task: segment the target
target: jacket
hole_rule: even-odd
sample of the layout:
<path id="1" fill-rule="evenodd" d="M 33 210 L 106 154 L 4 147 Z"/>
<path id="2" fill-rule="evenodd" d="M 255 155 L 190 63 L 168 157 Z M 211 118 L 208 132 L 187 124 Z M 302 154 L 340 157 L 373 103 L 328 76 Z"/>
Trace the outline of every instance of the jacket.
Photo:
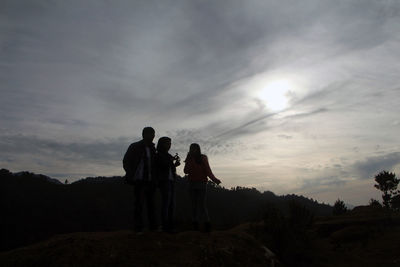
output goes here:
<path id="1" fill-rule="evenodd" d="M 173 178 L 174 180 L 176 177 L 176 168 L 173 162 L 173 156 L 168 153 L 163 153 L 157 152 L 155 156 L 155 171 L 156 179 L 160 181 L 168 180 L 169 179 L 170 171 L 172 172 Z"/>
<path id="2" fill-rule="evenodd" d="M 127 181 L 128 180 L 133 180 L 137 169 L 141 161 L 146 155 L 146 145 L 143 140 L 130 144 L 130 146 L 125 154 L 123 160 L 123 167 L 126 172 Z M 150 148 L 150 163 L 151 168 L 149 171 L 151 175 L 151 177 L 154 177 L 154 164 L 155 150 L 154 143 L 152 143 L 149 148 Z"/>
<path id="3" fill-rule="evenodd" d="M 199 164 L 192 158 L 187 159 L 185 163 L 184 169 L 184 173 L 188 175 L 188 181 L 206 182 L 208 181 L 207 177 L 209 177 L 211 180 L 216 181 L 217 179 L 212 172 L 210 167 L 209 164 L 207 156 L 203 155 L 201 156 L 202 160 L 201 164 Z"/>

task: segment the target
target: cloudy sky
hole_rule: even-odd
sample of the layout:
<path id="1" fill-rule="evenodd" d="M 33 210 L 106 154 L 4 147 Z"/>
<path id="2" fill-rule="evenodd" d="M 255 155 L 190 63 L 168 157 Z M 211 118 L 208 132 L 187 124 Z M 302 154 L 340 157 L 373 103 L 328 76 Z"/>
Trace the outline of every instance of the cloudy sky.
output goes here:
<path id="1" fill-rule="evenodd" d="M 189 1 L 109 0 L 84 1 L 40 0 L 35 1 L 1 0 L 0 6 L 0 167 L 16 172 L 26 170 L 72 181 L 87 176 L 124 175 L 121 159 L 130 143 L 139 140 L 142 128 L 149 125 L 156 129 L 156 138 L 169 135 L 173 140 L 172 153 L 178 152 L 183 158 L 191 142 L 198 142 L 208 156 L 215 175 L 222 180 L 225 187 L 244 186 L 273 191 L 277 194 L 301 194 L 331 204 L 338 198 L 355 205 L 367 204 L 370 198 L 380 198 L 379 192 L 373 188 L 373 176 L 381 170 L 400 171 L 400 2 L 396 0 L 278 0 Z"/>

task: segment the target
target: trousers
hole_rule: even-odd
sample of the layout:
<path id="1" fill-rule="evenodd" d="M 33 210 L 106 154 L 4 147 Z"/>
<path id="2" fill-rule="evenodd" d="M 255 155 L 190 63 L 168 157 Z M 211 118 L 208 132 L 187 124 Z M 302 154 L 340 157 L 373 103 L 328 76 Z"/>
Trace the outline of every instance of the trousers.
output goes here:
<path id="1" fill-rule="evenodd" d="M 157 227 L 155 212 L 155 191 L 156 187 L 153 182 L 145 181 L 136 181 L 134 184 L 134 227 L 136 231 L 143 231 L 143 208 L 146 203 L 148 221 L 150 230 L 155 230 Z"/>
<path id="2" fill-rule="evenodd" d="M 191 181 L 189 183 L 189 190 L 192 206 L 192 221 L 196 223 L 200 222 L 204 222 L 208 223 L 210 221 L 208 213 L 206 197 L 207 189 L 207 182 L 203 182 Z"/>

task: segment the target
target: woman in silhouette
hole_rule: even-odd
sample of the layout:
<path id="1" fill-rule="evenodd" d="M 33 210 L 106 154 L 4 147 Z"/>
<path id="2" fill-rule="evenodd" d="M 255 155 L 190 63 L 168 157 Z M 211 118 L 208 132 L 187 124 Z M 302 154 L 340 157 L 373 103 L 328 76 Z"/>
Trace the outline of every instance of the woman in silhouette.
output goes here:
<path id="1" fill-rule="evenodd" d="M 193 227 L 195 230 L 199 230 L 199 223 L 202 218 L 203 220 L 206 232 L 208 232 L 211 230 L 211 226 L 207 208 L 206 199 L 206 191 L 208 178 L 218 185 L 222 182 L 214 176 L 209 165 L 207 156 L 201 153 L 201 149 L 199 145 L 195 143 L 191 144 L 185 162 L 184 173 L 188 175 L 189 184 L 189 188 L 192 205 L 192 217 Z"/>
<path id="2" fill-rule="evenodd" d="M 174 227 L 173 220 L 175 205 L 175 187 L 176 171 L 176 167 L 180 165 L 180 160 L 177 154 L 175 157 L 174 157 L 168 153 L 171 147 L 171 139 L 168 137 L 162 137 L 158 140 L 157 147 L 157 152 L 155 158 L 155 165 L 157 178 L 162 198 L 162 207 L 161 211 L 162 225 L 162 230 L 166 232 L 174 232 Z"/>

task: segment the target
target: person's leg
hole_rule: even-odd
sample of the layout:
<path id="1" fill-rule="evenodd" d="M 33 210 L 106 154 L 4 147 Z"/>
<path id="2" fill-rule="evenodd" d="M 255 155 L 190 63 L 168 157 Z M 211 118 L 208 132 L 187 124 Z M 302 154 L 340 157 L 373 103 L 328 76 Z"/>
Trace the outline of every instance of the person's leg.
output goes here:
<path id="1" fill-rule="evenodd" d="M 150 230 L 156 230 L 157 228 L 157 223 L 155 213 L 155 199 L 154 201 L 156 187 L 154 186 L 156 185 L 151 182 L 147 182 L 146 184 L 145 195 L 146 195 L 147 213 L 148 217 L 149 225 Z"/>
<path id="2" fill-rule="evenodd" d="M 209 214 L 208 213 L 206 191 L 207 193 L 206 186 L 203 186 L 199 191 L 199 205 L 201 212 L 201 220 L 202 218 L 203 222 L 208 223 L 210 222 Z"/>
<path id="3" fill-rule="evenodd" d="M 190 187 L 190 194 L 192 205 L 192 219 L 194 231 L 198 229 L 198 219 L 199 221 L 198 214 L 198 191 L 192 184 Z"/>
<path id="4" fill-rule="evenodd" d="M 173 230 L 175 226 L 174 225 L 174 215 L 176 202 L 175 193 L 175 182 L 173 181 L 169 181 L 169 198 L 168 217 L 168 223 L 171 230 Z"/>
<path id="5" fill-rule="evenodd" d="M 204 184 L 199 191 L 199 196 L 200 204 L 199 202 L 201 212 L 201 216 L 202 220 L 204 223 L 204 228 L 205 232 L 210 232 L 211 230 L 210 218 L 209 217 L 207 205 L 207 196 L 206 198 L 207 192 L 207 184 Z"/>
<path id="6" fill-rule="evenodd" d="M 143 202 L 144 195 L 143 188 L 144 190 L 143 184 L 140 182 L 136 182 L 134 185 L 134 230 L 138 232 L 141 232 L 143 227 L 142 214 L 143 207 L 144 201 Z"/>
<path id="7" fill-rule="evenodd" d="M 169 201 L 168 182 L 169 181 L 161 181 L 160 184 L 160 189 L 162 201 L 161 213 L 162 225 L 164 231 L 167 230 L 168 230 L 168 225 Z"/>

